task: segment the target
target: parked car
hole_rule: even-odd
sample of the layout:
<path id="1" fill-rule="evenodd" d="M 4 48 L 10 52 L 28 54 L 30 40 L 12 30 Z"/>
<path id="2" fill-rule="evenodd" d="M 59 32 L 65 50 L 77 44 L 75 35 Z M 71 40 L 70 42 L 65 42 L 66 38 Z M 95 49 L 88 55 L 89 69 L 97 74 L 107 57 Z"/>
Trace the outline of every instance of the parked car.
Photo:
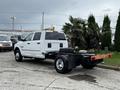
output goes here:
<path id="1" fill-rule="evenodd" d="M 1 33 L 0 38 L 0 50 L 12 50 L 12 43 L 9 36 L 7 35 L 2 35 Z"/>

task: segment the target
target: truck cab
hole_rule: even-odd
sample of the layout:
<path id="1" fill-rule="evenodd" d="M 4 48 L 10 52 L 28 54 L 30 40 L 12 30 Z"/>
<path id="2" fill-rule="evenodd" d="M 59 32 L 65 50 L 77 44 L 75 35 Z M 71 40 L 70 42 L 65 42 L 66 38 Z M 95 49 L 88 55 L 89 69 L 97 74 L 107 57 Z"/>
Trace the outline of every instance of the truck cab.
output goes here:
<path id="1" fill-rule="evenodd" d="M 14 58 L 18 61 L 23 60 L 20 57 L 20 56 L 25 57 L 39 58 L 44 59 L 48 56 L 50 56 L 54 55 L 62 48 L 68 48 L 68 44 L 65 34 L 63 33 L 58 32 L 54 31 L 42 31 L 40 32 L 32 32 L 30 33 L 23 39 L 16 44 L 15 45 L 14 49 L 15 57 L 17 58 Z"/>

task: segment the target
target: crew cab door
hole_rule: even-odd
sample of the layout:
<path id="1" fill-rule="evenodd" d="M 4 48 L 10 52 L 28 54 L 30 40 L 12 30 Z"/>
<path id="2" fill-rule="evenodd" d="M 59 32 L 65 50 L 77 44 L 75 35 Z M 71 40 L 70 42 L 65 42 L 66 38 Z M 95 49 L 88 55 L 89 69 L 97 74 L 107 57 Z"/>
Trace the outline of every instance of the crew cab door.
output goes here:
<path id="1" fill-rule="evenodd" d="M 33 40 L 31 42 L 31 46 L 32 56 L 36 58 L 45 58 L 45 54 L 44 56 L 42 53 L 44 46 L 42 46 L 41 33 L 42 32 L 35 32 L 33 38 Z"/>
<path id="2" fill-rule="evenodd" d="M 64 34 L 63 33 L 53 32 L 46 32 L 45 37 L 45 43 L 44 41 L 45 45 L 45 51 L 48 52 L 57 52 L 61 49 L 59 48 L 68 48 L 68 43 Z"/>
<path id="3" fill-rule="evenodd" d="M 31 48 L 32 48 L 31 44 L 33 36 L 34 33 L 31 33 L 27 35 L 27 36 L 21 44 L 20 48 L 21 46 L 23 56 L 28 56 L 29 58 L 32 54 Z"/>

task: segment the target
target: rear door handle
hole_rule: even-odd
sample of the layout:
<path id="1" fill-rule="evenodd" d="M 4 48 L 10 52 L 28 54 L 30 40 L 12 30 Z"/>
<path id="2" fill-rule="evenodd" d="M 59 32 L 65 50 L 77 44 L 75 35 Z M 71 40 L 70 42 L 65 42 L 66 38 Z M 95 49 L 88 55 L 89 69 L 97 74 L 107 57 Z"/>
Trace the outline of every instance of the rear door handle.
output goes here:
<path id="1" fill-rule="evenodd" d="M 29 44 L 31 43 L 26 43 Z"/>
<path id="2" fill-rule="evenodd" d="M 40 44 L 40 42 L 37 42 L 37 44 Z"/>

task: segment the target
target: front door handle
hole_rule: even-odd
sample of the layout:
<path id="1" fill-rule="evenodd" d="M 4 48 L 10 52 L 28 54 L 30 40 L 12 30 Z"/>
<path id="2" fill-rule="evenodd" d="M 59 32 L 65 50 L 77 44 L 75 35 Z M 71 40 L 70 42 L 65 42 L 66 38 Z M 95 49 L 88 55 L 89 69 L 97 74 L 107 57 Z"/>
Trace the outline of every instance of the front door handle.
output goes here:
<path id="1" fill-rule="evenodd" d="M 40 44 L 40 42 L 37 42 L 37 44 Z"/>

